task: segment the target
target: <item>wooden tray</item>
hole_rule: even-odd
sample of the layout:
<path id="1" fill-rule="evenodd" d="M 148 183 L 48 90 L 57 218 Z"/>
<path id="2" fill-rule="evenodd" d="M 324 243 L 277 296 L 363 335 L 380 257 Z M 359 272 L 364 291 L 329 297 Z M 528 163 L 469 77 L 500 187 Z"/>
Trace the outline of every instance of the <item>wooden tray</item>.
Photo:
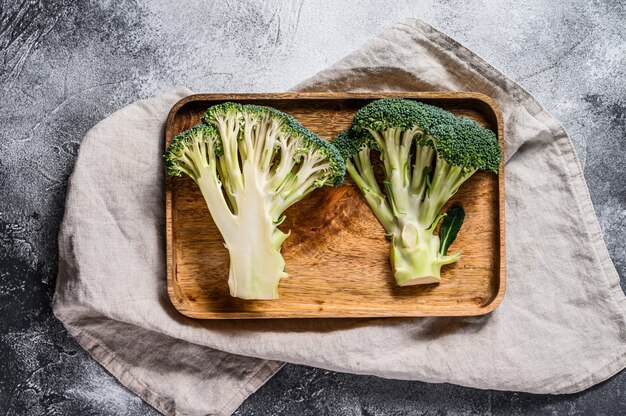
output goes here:
<path id="1" fill-rule="evenodd" d="M 282 280 L 279 288 L 280 300 L 254 301 L 237 299 L 230 296 L 227 281 L 229 257 L 199 190 L 193 181 L 186 177 L 165 179 L 168 293 L 174 306 L 185 316 L 206 319 L 254 318 L 291 318 L 461 316 L 486 314 L 496 308 L 503 298 L 505 290 L 504 188 L 503 164 L 499 176 L 478 172 L 463 185 L 451 202 L 461 201 L 466 213 L 465 223 L 450 250 L 462 248 L 462 258 L 455 264 L 443 267 L 441 284 L 398 287 L 392 275 L 389 260 L 389 244 L 381 227 L 348 175 L 342 187 L 319 189 L 289 209 L 281 229 L 293 231 L 282 247 L 289 278 Z M 166 127 L 166 146 L 174 135 L 200 122 L 202 113 L 210 106 L 227 101 L 273 106 L 294 116 L 306 127 L 329 140 L 349 125 L 355 112 L 373 99 L 388 97 L 414 98 L 475 120 L 497 132 L 502 147 L 503 129 L 501 113 L 491 98 L 477 93 L 349 93 L 298 94 L 199 94 L 184 98 L 171 108 Z"/>

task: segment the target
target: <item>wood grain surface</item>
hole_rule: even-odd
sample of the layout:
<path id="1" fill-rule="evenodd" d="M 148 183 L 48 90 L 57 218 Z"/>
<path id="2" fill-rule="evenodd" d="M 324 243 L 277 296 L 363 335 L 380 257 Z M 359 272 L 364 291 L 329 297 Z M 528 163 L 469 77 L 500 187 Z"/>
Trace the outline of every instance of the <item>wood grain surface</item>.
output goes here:
<path id="1" fill-rule="evenodd" d="M 458 201 L 466 212 L 465 223 L 450 250 L 462 249 L 462 257 L 458 262 L 442 268 L 441 284 L 400 287 L 395 284 L 389 261 L 389 242 L 385 239 L 383 229 L 348 176 L 341 187 L 319 189 L 286 211 L 287 218 L 280 228 L 291 232 L 282 249 L 289 278 L 282 280 L 279 289 L 280 299 L 268 301 L 241 300 L 230 296 L 227 282 L 229 259 L 220 234 L 214 224 L 199 190 L 193 181 L 186 177 L 166 179 L 166 229 L 168 290 L 172 304 L 186 316 L 206 319 L 448 316 L 482 315 L 491 311 L 502 301 L 505 290 L 504 175 L 502 163 L 499 176 L 480 172 L 469 179 L 447 205 Z M 491 98 L 478 93 L 416 92 L 408 93 L 219 94 L 199 94 L 184 98 L 171 109 L 166 126 L 166 146 L 174 135 L 200 122 L 201 115 L 209 106 L 228 101 L 272 106 L 293 115 L 306 127 L 329 140 L 349 125 L 355 112 L 373 99 L 388 97 L 413 98 L 473 119 L 497 132 L 502 147 L 503 129 L 501 113 Z"/>

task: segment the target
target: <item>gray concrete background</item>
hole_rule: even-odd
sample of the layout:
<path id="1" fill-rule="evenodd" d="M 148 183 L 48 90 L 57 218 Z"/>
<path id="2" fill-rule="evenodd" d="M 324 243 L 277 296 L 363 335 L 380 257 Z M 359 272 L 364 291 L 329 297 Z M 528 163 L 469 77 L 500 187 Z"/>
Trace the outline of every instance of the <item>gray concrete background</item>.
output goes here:
<path id="1" fill-rule="evenodd" d="M 0 1 L 0 415 L 153 415 L 157 412 L 124 388 L 80 348 L 53 317 L 49 308 L 57 266 L 56 237 L 62 217 L 66 187 L 84 132 L 123 105 L 183 85 L 199 92 L 283 91 L 339 59 L 382 30 L 407 17 L 420 17 L 456 38 L 524 86 L 567 126 L 578 152 L 607 244 L 625 287 L 626 277 L 626 114 L 626 7 L 619 1 L 489 1 L 269 1 L 69 1 Z M 468 389 L 455 386 L 385 380 L 372 377 L 341 374 L 289 364 L 238 410 L 237 415 L 285 414 L 372 415 L 597 414 L 626 414 L 626 371 L 586 392 L 568 396 L 546 396 Z"/>

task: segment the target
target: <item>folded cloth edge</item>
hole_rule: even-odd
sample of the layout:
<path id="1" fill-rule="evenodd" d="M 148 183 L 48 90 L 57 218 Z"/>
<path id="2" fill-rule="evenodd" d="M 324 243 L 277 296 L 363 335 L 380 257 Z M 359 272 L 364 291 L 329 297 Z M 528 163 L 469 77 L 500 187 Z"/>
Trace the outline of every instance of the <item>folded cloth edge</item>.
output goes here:
<path id="1" fill-rule="evenodd" d="M 134 376 L 131 368 L 117 358 L 115 353 L 86 333 L 70 325 L 64 323 L 65 327 L 83 349 L 112 375 L 124 386 L 161 413 L 174 416 L 189 416 L 196 413 L 189 413 L 184 410 L 171 399 L 165 399 L 150 388 L 138 378 Z M 252 375 L 217 413 L 211 413 L 206 416 L 221 416 L 233 414 L 245 400 L 262 386 L 277 372 L 281 369 L 284 363 L 268 360 L 260 360 L 259 365 L 252 371 Z"/>

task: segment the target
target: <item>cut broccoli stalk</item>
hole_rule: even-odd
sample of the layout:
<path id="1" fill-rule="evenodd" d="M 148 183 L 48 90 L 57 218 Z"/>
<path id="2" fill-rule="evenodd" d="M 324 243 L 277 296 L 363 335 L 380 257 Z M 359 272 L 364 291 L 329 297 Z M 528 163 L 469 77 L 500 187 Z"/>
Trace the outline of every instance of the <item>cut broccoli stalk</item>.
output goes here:
<path id="1" fill-rule="evenodd" d="M 292 117 L 269 107 L 224 103 L 208 109 L 203 118 L 204 123 L 174 137 L 165 155 L 167 174 L 174 176 L 185 174 L 195 180 L 205 200 L 210 213 L 223 238 L 230 257 L 229 286 L 231 296 L 246 299 L 278 299 L 279 280 L 286 277 L 285 262 L 280 252 L 281 245 L 289 235 L 277 228 L 284 219 L 283 212 L 319 186 L 340 184 L 345 173 L 345 164 L 338 152 L 331 144 L 307 130 Z"/>
<path id="2" fill-rule="evenodd" d="M 460 250 L 450 256 L 439 256 L 439 237 L 418 224 L 407 224 L 398 237 L 392 235 L 390 257 L 394 272 L 395 280 L 399 286 L 406 286 L 422 284 L 438 283 L 441 279 L 441 267 L 445 264 L 454 263 L 460 256 Z"/>
<path id="3" fill-rule="evenodd" d="M 288 235 L 279 230 L 271 216 L 272 202 L 264 188 L 264 180 L 251 162 L 246 159 L 243 163 L 243 175 L 244 181 L 243 188 L 232 196 L 238 209 L 237 215 L 226 221 L 224 232 L 220 229 L 230 257 L 230 264 L 228 284 L 232 296 L 247 299 L 277 299 L 280 279 L 288 276 L 285 272 L 285 262 L 280 252 L 281 246 Z M 222 196 L 212 188 L 205 186 L 201 178 L 198 184 L 209 207 L 212 199 L 218 199 Z"/>
<path id="4" fill-rule="evenodd" d="M 360 190 L 391 241 L 390 258 L 396 282 L 401 286 L 441 282 L 441 266 L 453 263 L 460 258 L 460 251 L 447 256 L 447 249 L 452 241 L 448 238 L 444 250 L 439 237 L 435 232 L 440 221 L 446 214 L 440 211 L 463 183 L 479 169 L 497 173 L 501 158 L 501 152 L 495 133 L 466 118 L 459 118 L 439 108 L 410 100 L 390 98 L 374 101 L 357 112 L 350 128 L 336 137 L 333 142 L 345 159 L 347 171 Z M 382 184 L 378 184 L 371 159 L 371 149 L 378 150 L 384 177 Z M 447 237 L 454 238 L 458 229 Z"/>

